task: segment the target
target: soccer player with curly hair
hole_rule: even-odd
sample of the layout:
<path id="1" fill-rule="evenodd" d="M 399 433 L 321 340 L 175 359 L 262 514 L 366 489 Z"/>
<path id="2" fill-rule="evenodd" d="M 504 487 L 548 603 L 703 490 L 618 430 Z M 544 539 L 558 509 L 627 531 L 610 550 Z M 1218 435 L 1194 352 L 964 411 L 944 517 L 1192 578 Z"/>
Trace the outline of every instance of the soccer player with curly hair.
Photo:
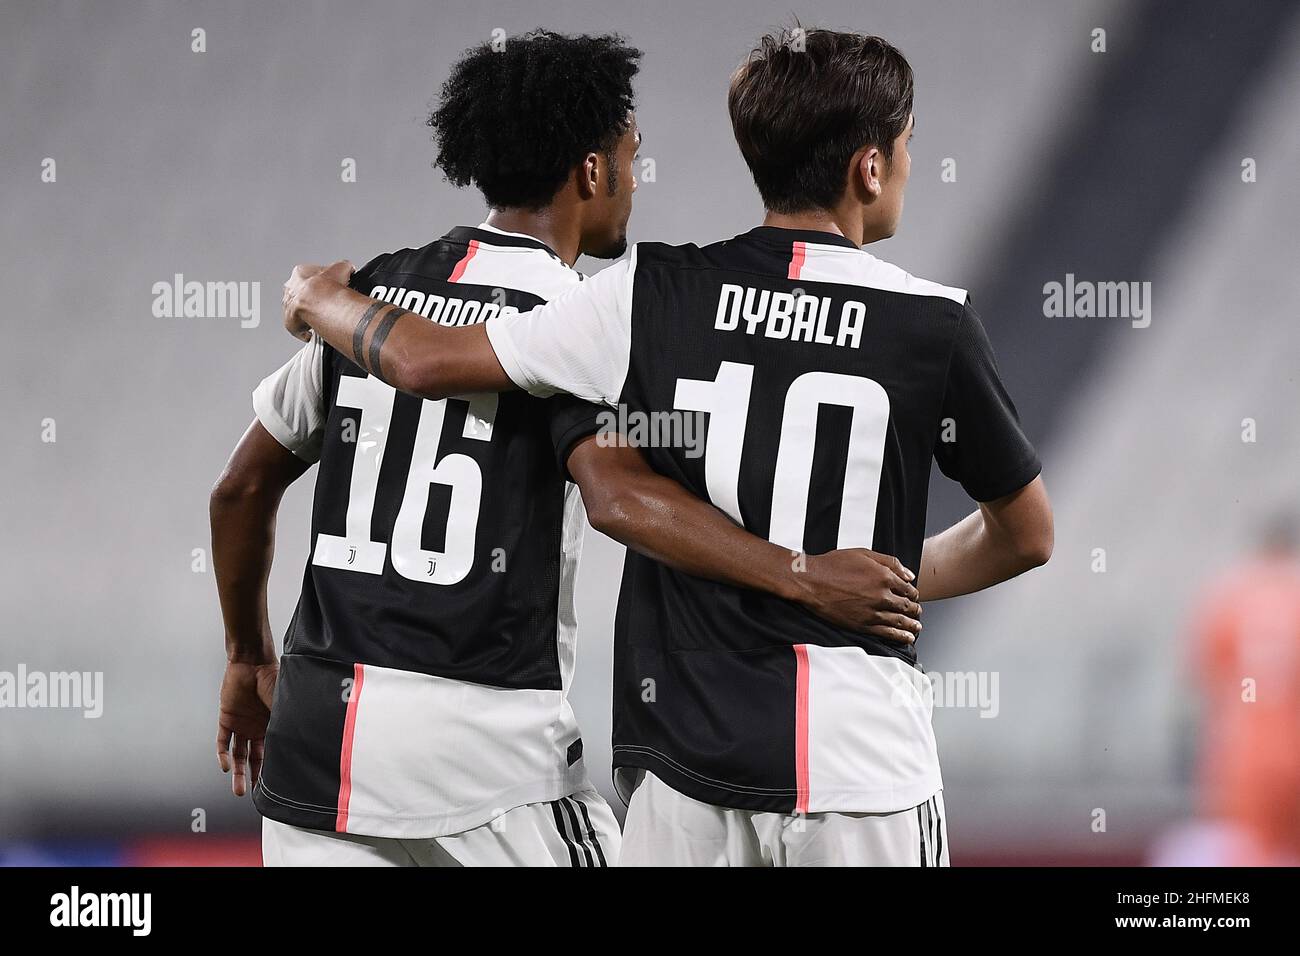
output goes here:
<path id="1" fill-rule="evenodd" d="M 577 290 L 532 312 L 491 317 L 481 328 L 449 329 L 418 316 L 401 316 L 370 364 L 396 387 L 430 399 L 466 391 L 523 389 L 536 398 L 566 394 L 651 416 L 692 411 L 709 416 L 703 458 L 671 446 L 648 449 L 650 463 L 775 544 L 815 554 L 833 548 L 875 548 L 916 569 L 921 600 L 949 598 L 996 585 L 1048 561 L 1054 544 L 1052 517 L 1036 454 L 1004 385 L 983 323 L 966 290 L 922 279 L 865 251 L 897 230 L 910 171 L 908 143 L 914 129 L 912 69 L 899 50 L 879 36 L 801 28 L 764 37 L 732 75 L 727 101 L 733 133 L 766 209 L 761 223 L 738 236 L 704 245 L 645 242 Z M 613 759 L 616 783 L 629 803 L 621 863 L 705 865 L 947 865 L 950 859 L 938 751 L 932 724 L 933 688 L 913 645 L 851 633 L 769 598 L 691 577 L 666 563 L 628 554 L 615 634 Z M 296 335 L 307 329 L 339 345 L 367 336 L 365 299 L 302 266 L 286 286 L 286 327 Z M 965 519 L 926 539 L 927 488 L 934 463 L 977 504 Z"/>
<path id="2" fill-rule="evenodd" d="M 589 782 L 582 739 L 567 696 L 574 665 L 573 579 L 581 541 L 583 504 L 592 526 L 682 573 L 767 593 L 842 626 L 906 644 L 918 627 L 916 593 L 898 562 L 859 548 L 791 561 L 791 552 L 750 532 L 649 465 L 638 448 L 604 438 L 601 408 L 570 397 L 458 393 L 429 400 L 396 390 L 378 366 L 386 339 L 403 315 L 449 329 L 520 314 L 581 286 L 577 257 L 617 258 L 625 250 L 638 144 L 632 85 L 640 53 L 616 38 L 539 33 L 471 50 L 455 65 L 432 117 L 439 166 L 454 185 L 476 185 L 490 208 L 484 223 L 457 227 L 422 248 L 380 254 L 350 279 L 368 304 L 357 333 L 338 349 L 316 337 L 255 389 L 255 418 L 212 495 L 213 550 L 230 657 L 221 694 L 217 753 L 241 794 L 252 776 L 254 803 L 264 816 L 264 862 L 294 865 L 607 865 L 619 855 L 619 831 L 612 812 Z M 311 549 L 300 600 L 277 665 L 264 603 L 276 508 L 283 489 L 318 460 Z"/>

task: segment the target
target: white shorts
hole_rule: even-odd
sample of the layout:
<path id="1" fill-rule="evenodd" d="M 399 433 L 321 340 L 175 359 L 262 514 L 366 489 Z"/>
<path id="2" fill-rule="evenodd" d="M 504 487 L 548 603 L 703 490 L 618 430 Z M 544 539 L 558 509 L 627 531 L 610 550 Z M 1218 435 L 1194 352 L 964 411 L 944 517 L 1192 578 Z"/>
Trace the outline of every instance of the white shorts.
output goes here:
<path id="1" fill-rule="evenodd" d="M 433 838 L 388 838 L 306 829 L 263 818 L 263 862 L 265 866 L 406 866 L 410 867 L 475 866 L 613 866 L 621 850 L 618 823 L 604 799 L 593 789 L 585 789 L 555 801 L 525 805 L 509 810 L 487 823 L 461 833 Z"/>
<path id="2" fill-rule="evenodd" d="M 797 815 L 729 809 L 698 801 L 677 792 L 648 771 L 631 796 L 625 826 L 620 866 L 949 866 L 949 855 L 942 790 L 917 807 L 890 813 L 825 812 Z"/>

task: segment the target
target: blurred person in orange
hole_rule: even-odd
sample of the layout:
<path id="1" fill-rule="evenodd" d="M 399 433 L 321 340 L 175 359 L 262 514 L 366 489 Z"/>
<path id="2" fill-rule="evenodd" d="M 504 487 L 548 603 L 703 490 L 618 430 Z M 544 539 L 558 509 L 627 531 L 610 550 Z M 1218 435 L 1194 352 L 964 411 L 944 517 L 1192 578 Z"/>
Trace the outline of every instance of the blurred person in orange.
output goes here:
<path id="1" fill-rule="evenodd" d="M 1199 631 L 1194 653 L 1205 706 L 1198 782 L 1200 813 L 1219 828 L 1214 863 L 1250 866 L 1300 864 L 1300 526 L 1293 515 L 1271 521 L 1256 553 L 1213 583 L 1194 620 Z"/>

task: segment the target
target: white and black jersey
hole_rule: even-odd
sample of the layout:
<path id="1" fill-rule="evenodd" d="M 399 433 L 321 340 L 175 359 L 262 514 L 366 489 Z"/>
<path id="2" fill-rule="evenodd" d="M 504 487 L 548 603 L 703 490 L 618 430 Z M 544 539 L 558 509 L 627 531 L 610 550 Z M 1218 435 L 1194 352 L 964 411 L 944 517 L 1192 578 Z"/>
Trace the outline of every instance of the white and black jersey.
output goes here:
<path id="1" fill-rule="evenodd" d="M 760 227 L 733 239 L 704 247 L 641 243 L 628 259 L 532 313 L 492 318 L 486 327 L 500 362 L 516 384 L 541 397 L 560 391 L 625 408 L 628 415 L 696 414 L 708 417 L 702 457 L 681 446 L 646 448 L 653 467 L 711 501 L 752 532 L 797 552 L 862 546 L 895 555 L 915 569 L 921 554 L 932 459 L 977 500 L 991 500 L 1023 487 L 1039 473 L 1039 463 L 1000 381 L 988 340 L 965 291 L 918 279 L 831 234 Z M 762 812 L 890 812 L 922 805 L 942 787 L 931 720 L 930 688 L 911 647 L 838 629 L 777 598 L 692 577 L 628 552 L 616 623 L 614 761 L 622 792 L 624 771 L 644 768 L 683 794 L 713 804 Z"/>
<path id="2" fill-rule="evenodd" d="M 586 785 L 580 735 L 566 696 L 574 663 L 573 578 L 582 535 L 581 501 L 563 465 L 573 444 L 596 431 L 598 408 L 567 396 L 542 400 L 522 393 L 469 395 L 431 402 L 398 392 L 316 338 L 256 389 L 253 406 L 262 425 L 292 452 L 319 465 L 312 518 L 311 551 L 298 607 L 288 630 L 255 803 L 264 816 L 297 826 L 382 837 L 431 837 L 468 830 L 514 807 L 558 799 Z M 425 247 L 380 256 L 355 274 L 353 288 L 444 325 L 462 326 L 529 309 L 579 283 L 581 277 L 536 239 L 483 227 L 458 229 Z"/>

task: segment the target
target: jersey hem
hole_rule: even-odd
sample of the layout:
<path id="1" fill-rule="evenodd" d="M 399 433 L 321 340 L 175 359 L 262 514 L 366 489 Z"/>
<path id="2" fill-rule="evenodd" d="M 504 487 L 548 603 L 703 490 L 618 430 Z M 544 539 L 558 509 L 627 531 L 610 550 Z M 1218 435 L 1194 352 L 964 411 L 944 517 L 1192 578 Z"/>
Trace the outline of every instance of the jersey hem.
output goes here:
<path id="1" fill-rule="evenodd" d="M 577 769 L 558 780 L 532 783 L 515 787 L 487 803 L 416 815 L 348 813 L 345 833 L 353 835 L 388 838 L 417 839 L 439 838 L 456 834 L 484 825 L 504 813 L 529 804 L 550 802 L 592 787 L 584 769 Z M 337 812 L 333 810 L 311 809 L 283 796 L 271 793 L 261 779 L 253 793 L 253 804 L 262 816 L 277 822 L 308 829 L 337 832 Z"/>
<path id="2" fill-rule="evenodd" d="M 772 812 L 791 815 L 795 812 L 796 793 L 795 788 L 756 793 L 751 789 L 735 789 L 728 782 L 702 779 L 687 768 L 658 755 L 641 750 L 616 745 L 613 749 L 613 764 L 616 792 L 626 805 L 632 796 L 619 774 L 620 769 L 644 770 L 652 773 L 672 789 L 692 799 L 723 808 L 759 812 Z M 855 813 L 892 813 L 911 809 L 925 802 L 943 788 L 941 776 L 936 766 L 933 773 L 926 773 L 907 785 L 879 790 L 816 790 L 807 812 L 811 814 L 826 812 Z"/>
<path id="3" fill-rule="evenodd" d="M 316 463 L 319 456 L 312 454 L 315 450 L 310 442 L 303 442 L 293 430 L 275 410 L 269 399 L 262 398 L 260 387 L 253 394 L 253 406 L 256 418 L 263 427 L 275 440 L 296 457 L 310 464 Z"/>
<path id="4" fill-rule="evenodd" d="M 1035 453 L 1016 463 L 1015 469 L 1010 469 L 1002 475 L 998 481 L 991 481 L 976 486 L 963 483 L 962 487 L 973 500 L 980 503 L 996 500 L 1024 488 L 1042 474 L 1042 463 Z"/>
<path id="5" fill-rule="evenodd" d="M 544 398 L 555 394 L 555 390 L 541 385 L 528 374 L 522 362 L 509 330 L 501 323 L 495 321 L 496 316 L 483 324 L 491 346 L 504 371 L 515 385 L 532 395 Z"/>

